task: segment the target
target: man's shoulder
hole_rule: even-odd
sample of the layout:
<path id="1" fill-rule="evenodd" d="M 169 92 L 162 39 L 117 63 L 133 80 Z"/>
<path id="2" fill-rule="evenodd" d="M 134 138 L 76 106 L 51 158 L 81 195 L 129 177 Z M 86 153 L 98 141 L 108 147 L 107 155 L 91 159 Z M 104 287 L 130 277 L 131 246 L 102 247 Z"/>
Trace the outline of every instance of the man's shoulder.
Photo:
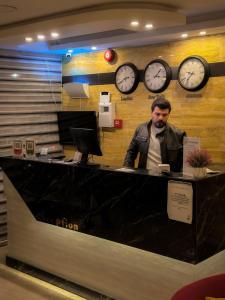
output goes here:
<path id="1" fill-rule="evenodd" d="M 146 122 L 141 124 L 136 128 L 135 133 L 136 136 L 139 135 L 147 137 L 149 133 L 148 126 L 148 125 L 150 123 Z"/>
<path id="2" fill-rule="evenodd" d="M 144 128 L 148 128 L 149 122 L 144 122 L 146 123 L 142 123 L 138 125 L 136 129 L 139 130 L 140 130 Z"/>
<path id="3" fill-rule="evenodd" d="M 184 135 L 185 133 L 185 131 L 181 129 L 178 128 L 172 124 L 168 123 L 167 124 L 167 128 L 169 132 L 172 132 L 178 135 Z"/>

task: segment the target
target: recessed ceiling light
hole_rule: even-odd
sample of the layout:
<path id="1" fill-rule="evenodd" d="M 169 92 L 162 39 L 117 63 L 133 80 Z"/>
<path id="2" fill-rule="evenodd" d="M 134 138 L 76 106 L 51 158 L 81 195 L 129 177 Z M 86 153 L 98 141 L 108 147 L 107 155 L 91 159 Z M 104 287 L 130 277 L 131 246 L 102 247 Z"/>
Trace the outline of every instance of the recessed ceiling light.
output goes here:
<path id="1" fill-rule="evenodd" d="M 135 27 L 139 26 L 139 22 L 137 21 L 132 21 L 130 24 L 130 25 Z"/>
<path id="2" fill-rule="evenodd" d="M 202 31 L 198 34 L 202 36 L 206 35 L 206 31 Z"/>
<path id="3" fill-rule="evenodd" d="M 55 38 L 59 36 L 59 33 L 55 32 L 52 32 L 51 35 L 54 39 Z"/>
<path id="4" fill-rule="evenodd" d="M 97 50 L 97 48 L 98 47 L 94 46 L 90 48 L 93 50 Z"/>
<path id="5" fill-rule="evenodd" d="M 44 40 L 45 38 L 45 36 L 40 34 L 41 35 L 37 35 L 38 40 Z"/>
<path id="6" fill-rule="evenodd" d="M 188 34 L 186 33 L 184 33 L 180 36 L 183 38 L 187 38 L 188 36 Z"/>
<path id="7" fill-rule="evenodd" d="M 13 73 L 11 76 L 15 78 L 19 77 L 18 76 L 18 74 L 17 73 Z"/>
<path id="8" fill-rule="evenodd" d="M 153 28 L 153 24 L 146 24 L 145 27 L 147 29 L 152 29 Z"/>
<path id="9" fill-rule="evenodd" d="M 71 49 L 70 49 L 66 52 L 71 53 L 74 51 Z"/>
<path id="10" fill-rule="evenodd" d="M 32 42 L 33 40 L 33 38 L 31 37 L 25 37 L 25 41 L 28 42 Z"/>

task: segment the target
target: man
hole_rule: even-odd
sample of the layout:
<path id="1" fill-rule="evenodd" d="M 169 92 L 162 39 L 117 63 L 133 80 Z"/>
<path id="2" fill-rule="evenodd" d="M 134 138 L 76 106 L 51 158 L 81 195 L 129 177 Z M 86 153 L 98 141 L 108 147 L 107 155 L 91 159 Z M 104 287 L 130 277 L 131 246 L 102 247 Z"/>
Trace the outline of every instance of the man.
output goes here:
<path id="1" fill-rule="evenodd" d="M 138 168 L 144 168 L 153 171 L 157 171 L 159 163 L 169 164 L 171 171 L 180 172 L 182 168 L 183 150 L 183 137 L 187 134 L 174 126 L 167 123 L 171 109 L 171 105 L 169 101 L 162 97 L 158 97 L 152 104 L 151 109 L 151 121 L 140 125 L 136 130 L 129 147 L 124 162 L 124 167 L 133 167 L 138 154 L 139 152 L 139 159 Z"/>

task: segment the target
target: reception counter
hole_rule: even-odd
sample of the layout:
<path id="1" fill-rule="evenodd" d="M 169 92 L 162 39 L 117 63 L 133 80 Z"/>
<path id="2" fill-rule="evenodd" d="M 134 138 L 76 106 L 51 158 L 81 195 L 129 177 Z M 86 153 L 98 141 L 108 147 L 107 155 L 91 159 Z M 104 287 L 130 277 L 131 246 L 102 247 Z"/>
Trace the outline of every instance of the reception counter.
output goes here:
<path id="1" fill-rule="evenodd" d="M 164 175 L 150 174 L 146 171 L 135 170 L 131 172 L 108 167 L 92 165 L 82 166 L 50 160 L 46 161 L 9 158 L 0 158 L 0 165 L 15 190 L 24 202 L 39 226 L 44 223 L 54 229 L 54 232 L 59 231 L 66 236 L 85 239 L 93 239 L 105 247 L 108 242 L 104 240 L 111 241 L 116 248 L 119 244 L 127 250 L 132 247 L 136 253 L 143 253 L 147 251 L 154 254 L 161 255 L 194 265 L 209 258 L 225 249 L 225 173 L 210 175 L 202 179 L 195 179 L 176 174 Z M 173 181 L 191 184 L 193 191 L 193 219 L 191 224 L 169 219 L 167 211 L 168 182 Z M 10 256 L 50 272 L 51 270 L 31 261 L 26 257 L 18 255 L 12 249 Z M 93 289 L 102 290 L 88 283 L 89 287 Z M 21 217 L 19 226 L 25 221 Z M 78 280 L 80 284 L 86 284 Z M 57 273 L 55 270 L 50 273 Z"/>

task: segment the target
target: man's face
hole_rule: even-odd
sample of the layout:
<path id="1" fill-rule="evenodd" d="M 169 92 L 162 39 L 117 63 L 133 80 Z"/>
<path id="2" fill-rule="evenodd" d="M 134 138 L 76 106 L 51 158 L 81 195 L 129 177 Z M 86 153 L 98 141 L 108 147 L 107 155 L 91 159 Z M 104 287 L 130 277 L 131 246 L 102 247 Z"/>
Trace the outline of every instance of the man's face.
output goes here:
<path id="1" fill-rule="evenodd" d="M 164 127 L 166 124 L 169 117 L 169 109 L 160 109 L 160 108 L 156 106 L 152 112 L 151 117 L 152 115 L 152 123 L 153 123 L 155 127 L 160 128 Z"/>

